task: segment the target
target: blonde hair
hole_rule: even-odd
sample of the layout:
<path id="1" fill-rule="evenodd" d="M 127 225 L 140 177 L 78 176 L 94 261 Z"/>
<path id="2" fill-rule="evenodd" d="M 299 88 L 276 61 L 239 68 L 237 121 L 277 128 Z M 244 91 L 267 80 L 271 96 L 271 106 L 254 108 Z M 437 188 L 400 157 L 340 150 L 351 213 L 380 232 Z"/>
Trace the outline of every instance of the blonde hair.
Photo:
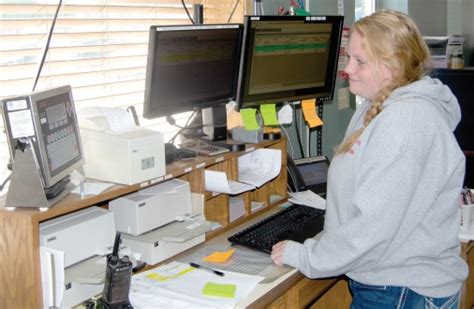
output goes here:
<path id="1" fill-rule="evenodd" d="M 349 151 L 360 136 L 365 128 L 382 110 L 382 104 L 395 89 L 413 82 L 422 78 L 426 71 L 430 57 L 429 49 L 423 39 L 417 26 L 413 20 L 405 14 L 392 10 L 380 10 L 355 22 L 351 31 L 356 32 L 361 36 L 362 42 L 362 47 L 371 61 L 378 65 L 384 65 L 390 69 L 393 73 L 393 78 L 389 84 L 379 91 L 365 115 L 363 126 L 354 132 L 348 137 L 344 141 L 336 150 L 336 155 L 345 153 Z"/>

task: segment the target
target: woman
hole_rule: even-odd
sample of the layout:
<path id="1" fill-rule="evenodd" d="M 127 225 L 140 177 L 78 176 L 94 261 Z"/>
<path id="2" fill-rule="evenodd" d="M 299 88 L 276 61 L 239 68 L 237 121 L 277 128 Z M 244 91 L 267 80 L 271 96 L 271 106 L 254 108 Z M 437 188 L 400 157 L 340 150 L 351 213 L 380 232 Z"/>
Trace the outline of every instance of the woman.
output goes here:
<path id="1" fill-rule="evenodd" d="M 272 258 L 276 265 L 287 264 L 298 269 L 310 279 L 347 274 L 353 298 L 352 308 L 424 308 L 428 306 L 448 308 L 457 308 L 461 286 L 468 273 L 467 265 L 460 257 L 458 200 L 464 176 L 465 160 L 453 134 L 461 116 L 458 103 L 451 91 L 438 80 L 425 76 L 425 68 L 430 58 L 428 49 L 415 23 L 406 15 L 395 11 L 383 10 L 357 21 L 353 27 L 348 48 L 348 62 L 345 70 L 349 77 L 350 91 L 364 99 L 351 119 L 343 142 L 332 161 L 329 173 L 325 229 L 319 240 L 309 239 L 303 244 L 290 241 L 280 242 L 273 247 Z"/>

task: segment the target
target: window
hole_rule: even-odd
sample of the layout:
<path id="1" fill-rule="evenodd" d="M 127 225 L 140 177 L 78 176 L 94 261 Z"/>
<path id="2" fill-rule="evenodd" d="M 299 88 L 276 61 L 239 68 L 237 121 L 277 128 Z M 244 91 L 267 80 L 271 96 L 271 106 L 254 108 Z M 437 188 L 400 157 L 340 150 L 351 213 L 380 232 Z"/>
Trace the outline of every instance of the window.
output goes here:
<path id="1" fill-rule="evenodd" d="M 149 29 L 150 25 L 179 24 L 191 24 L 180 0 L 64 0 L 60 10 L 44 66 L 36 89 L 45 89 L 67 84 L 71 85 L 77 110 L 92 106 L 114 107 L 125 108 L 131 105 L 135 106 L 139 115 L 142 114 Z M 0 98 L 30 92 L 33 86 L 34 77 L 59 0 L 0 0 Z M 232 22 L 236 22 L 244 9 L 244 1 L 229 0 L 209 1 L 201 1 L 206 9 L 205 22 L 228 22 L 230 12 L 235 13 Z M 165 139 L 171 137 L 177 128 L 167 125 L 163 119 L 146 120 L 140 117 L 141 125 L 165 133 Z M 9 158 L 5 134 L 0 134 L 0 182 L 6 178 L 7 172 L 5 167 Z M 190 113 L 185 113 L 176 118 L 182 125 Z M 186 3 L 191 15 L 193 0 Z M 3 123 L 0 119 L 0 129 L 3 129 Z M 221 16 L 220 21 L 214 16 Z"/>
<path id="2" fill-rule="evenodd" d="M 377 0 L 356 0 L 355 5 L 355 20 L 357 20 L 365 16 L 369 15 L 375 11 L 375 1 Z M 356 104 L 361 104 L 363 100 L 364 99 L 356 95 Z"/>
<path id="3" fill-rule="evenodd" d="M 365 16 L 369 15 L 373 12 L 375 11 L 375 0 L 356 0 L 355 3 L 355 20 L 357 20 Z"/>

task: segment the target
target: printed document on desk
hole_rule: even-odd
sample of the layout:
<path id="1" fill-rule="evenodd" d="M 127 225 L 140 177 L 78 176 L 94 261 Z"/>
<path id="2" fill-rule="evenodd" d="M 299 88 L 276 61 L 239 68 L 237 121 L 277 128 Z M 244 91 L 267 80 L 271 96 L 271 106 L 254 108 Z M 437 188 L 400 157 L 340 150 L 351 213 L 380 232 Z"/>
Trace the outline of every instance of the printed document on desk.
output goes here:
<path id="1" fill-rule="evenodd" d="M 281 168 L 281 150 L 277 149 L 259 149 L 239 157 L 238 160 L 238 165 L 239 181 L 259 187 L 279 175 Z"/>
<path id="2" fill-rule="evenodd" d="M 204 266 L 212 268 L 220 268 L 218 270 L 235 272 L 243 274 L 256 275 L 266 278 L 259 283 L 267 283 L 272 282 L 295 268 L 286 265 L 279 267 L 275 266 L 269 254 L 240 246 L 230 247 L 218 244 L 216 245 L 207 245 L 195 251 L 191 254 L 179 260 L 182 262 L 197 262 Z M 209 257 L 212 253 L 226 251 L 231 249 L 235 250 L 227 261 L 218 263 L 206 261 L 206 257 Z"/>
<path id="3" fill-rule="evenodd" d="M 219 276 L 211 272 L 191 267 L 190 265 L 178 262 L 173 262 L 139 274 L 132 277 L 132 282 L 130 292 L 130 299 L 131 303 L 134 308 L 180 308 L 186 307 L 195 308 L 231 308 L 236 305 L 239 301 L 247 297 L 260 281 L 264 279 L 263 277 L 250 275 L 241 274 L 225 271 L 225 276 Z M 204 287 L 208 284 L 221 285 L 235 285 L 235 295 L 232 297 L 226 297 L 208 296 L 203 294 Z"/>
<path id="4" fill-rule="evenodd" d="M 289 193 L 290 197 L 288 200 L 293 203 L 295 204 L 299 204 L 308 206 L 319 209 L 324 210 L 326 209 L 326 200 L 317 194 L 310 190 L 306 190 L 306 191 L 295 192 L 291 192 Z"/>
<path id="5" fill-rule="evenodd" d="M 248 191 L 255 189 L 256 188 L 252 185 L 247 184 L 228 180 L 226 173 L 222 172 L 209 170 L 205 170 L 205 187 L 206 191 L 222 193 L 234 195 L 239 194 L 243 192 Z"/>

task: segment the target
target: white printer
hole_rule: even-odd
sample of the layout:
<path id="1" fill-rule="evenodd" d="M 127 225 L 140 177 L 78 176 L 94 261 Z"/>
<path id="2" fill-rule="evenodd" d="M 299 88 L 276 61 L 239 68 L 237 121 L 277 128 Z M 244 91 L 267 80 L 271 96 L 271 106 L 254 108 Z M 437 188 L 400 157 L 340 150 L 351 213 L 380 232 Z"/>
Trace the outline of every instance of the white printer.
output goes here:
<path id="1" fill-rule="evenodd" d="M 111 252 L 116 232 L 113 213 L 100 207 L 95 206 L 53 219 L 40 224 L 40 246 L 57 250 L 64 253 L 64 270 L 63 274 L 51 273 L 52 286 L 58 282 L 64 282 L 65 287 L 62 299 L 61 308 L 69 308 L 102 292 L 106 266 L 105 261 L 105 255 Z"/>
<path id="2" fill-rule="evenodd" d="M 116 229 L 121 232 L 136 236 L 152 230 L 176 220 L 176 218 L 192 211 L 191 197 L 189 183 L 178 179 L 171 179 L 171 180 L 158 184 L 128 195 L 112 200 L 109 204 L 109 210 L 114 213 L 115 219 Z"/>
<path id="3" fill-rule="evenodd" d="M 112 131 L 105 116 L 97 116 L 80 120 L 81 134 L 85 155 L 85 164 L 84 168 L 86 177 L 111 182 L 129 185 L 147 181 L 165 175 L 166 171 L 163 135 L 162 133 L 133 125 L 122 131 Z"/>
<path id="4" fill-rule="evenodd" d="M 117 230 L 124 233 L 122 237 L 123 244 L 130 248 L 133 252 L 141 254 L 141 259 L 149 264 L 155 264 L 205 241 L 205 234 L 210 228 L 210 222 L 206 221 L 201 214 L 192 214 L 193 210 L 189 183 L 178 179 L 172 179 L 167 181 L 114 200 L 109 203 L 109 210 L 114 213 Z"/>

